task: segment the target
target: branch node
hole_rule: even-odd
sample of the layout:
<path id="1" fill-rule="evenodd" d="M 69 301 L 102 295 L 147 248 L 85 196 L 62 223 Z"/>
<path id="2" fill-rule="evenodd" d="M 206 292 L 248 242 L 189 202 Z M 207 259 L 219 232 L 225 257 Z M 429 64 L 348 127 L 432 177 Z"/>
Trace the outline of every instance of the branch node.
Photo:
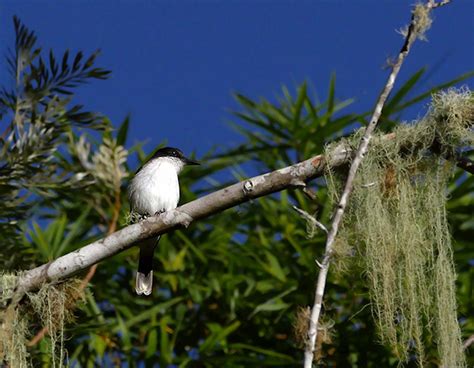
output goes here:
<path id="1" fill-rule="evenodd" d="M 290 184 L 295 187 L 300 188 L 304 188 L 306 187 L 306 183 L 300 179 L 299 178 L 295 178 L 291 180 Z"/>
<path id="2" fill-rule="evenodd" d="M 181 211 L 177 209 L 173 209 L 175 210 L 168 211 L 160 215 L 161 218 L 165 224 L 177 224 L 187 228 L 194 219 L 188 213 Z"/>
<path id="3" fill-rule="evenodd" d="M 253 188 L 254 186 L 251 180 L 248 180 L 243 183 L 243 191 L 245 195 L 247 195 L 253 191 Z"/>
<path id="4" fill-rule="evenodd" d="M 316 193 L 307 186 L 303 187 L 305 188 L 302 188 L 303 193 L 310 199 L 313 201 L 315 201 L 317 200 L 317 196 Z"/>
<path id="5" fill-rule="evenodd" d="M 324 268 L 323 267 L 323 265 L 316 259 L 315 258 L 315 262 L 320 269 Z"/>

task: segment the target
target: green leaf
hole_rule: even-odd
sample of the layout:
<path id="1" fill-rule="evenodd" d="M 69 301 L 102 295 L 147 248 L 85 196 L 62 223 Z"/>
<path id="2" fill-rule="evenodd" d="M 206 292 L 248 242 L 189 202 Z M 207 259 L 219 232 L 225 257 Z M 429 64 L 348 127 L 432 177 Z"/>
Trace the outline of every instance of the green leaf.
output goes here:
<path id="1" fill-rule="evenodd" d="M 116 311 L 116 315 L 119 328 L 119 330 L 121 333 L 121 339 L 123 343 L 123 346 L 126 351 L 128 351 L 132 348 L 130 331 L 118 311 Z"/>
<path id="2" fill-rule="evenodd" d="M 329 117 L 333 115 L 334 111 L 335 103 L 335 87 L 336 77 L 335 73 L 332 73 L 331 76 L 329 86 L 328 96 L 327 103 L 327 114 Z"/>
<path id="3" fill-rule="evenodd" d="M 49 243 L 46 239 L 46 235 L 37 223 L 34 221 L 32 224 L 34 231 L 35 232 L 30 232 L 30 235 L 35 244 L 38 245 L 40 250 L 43 255 L 48 261 L 53 259 L 52 258 L 51 250 L 49 244 Z"/>
<path id="4" fill-rule="evenodd" d="M 224 328 L 221 327 L 221 325 L 214 323 L 210 323 L 207 325 L 211 332 L 210 336 L 209 336 L 198 349 L 203 353 L 205 353 L 214 350 L 217 346 L 218 343 L 223 344 L 225 343 L 225 339 L 241 325 L 240 321 L 237 320 L 232 323 Z"/>
<path id="5" fill-rule="evenodd" d="M 82 60 L 83 54 L 82 52 L 78 52 L 75 57 L 73 63 L 73 67 L 72 65 L 73 70 L 77 70 L 79 67 L 80 61 Z"/>
<path id="6" fill-rule="evenodd" d="M 463 81 L 474 77 L 474 71 L 470 72 L 462 74 L 462 75 L 447 82 L 443 83 L 431 88 L 425 92 L 405 102 L 401 103 L 397 106 L 392 108 L 392 114 L 399 112 L 405 109 L 430 97 L 435 93 L 439 91 L 453 86 Z"/>
<path id="7" fill-rule="evenodd" d="M 65 75 L 67 73 L 68 69 L 68 64 L 69 50 L 66 50 L 63 56 L 61 66 L 62 64 L 62 72 L 61 74 Z"/>
<path id="8" fill-rule="evenodd" d="M 267 259 L 267 263 L 263 265 L 265 269 L 268 272 L 280 281 L 282 282 L 286 282 L 286 277 L 285 273 L 280 264 L 277 258 L 271 252 L 267 251 L 265 251 L 265 255 Z"/>
<path id="9" fill-rule="evenodd" d="M 52 239 L 50 240 L 53 252 L 53 258 L 56 258 L 62 255 L 62 251 L 64 247 L 63 242 L 64 235 L 68 220 L 65 214 L 62 214 L 59 218 L 50 225 L 52 232 L 51 230 Z"/>
<path id="10" fill-rule="evenodd" d="M 139 324 L 157 314 L 161 314 L 165 312 L 169 308 L 183 300 L 183 297 L 176 297 L 164 302 L 156 304 L 150 308 L 143 312 L 138 314 L 134 317 L 130 318 L 125 322 L 125 327 L 130 328 Z M 120 326 L 117 326 L 111 329 L 114 334 L 120 330 Z"/>
<path id="11" fill-rule="evenodd" d="M 228 346 L 232 349 L 240 350 L 238 349 L 240 349 L 252 351 L 261 354 L 276 358 L 281 359 L 285 361 L 292 362 L 296 363 L 295 359 L 291 356 L 284 354 L 279 353 L 272 350 L 257 347 L 257 346 L 245 344 L 243 343 L 235 343 Z"/>
<path id="12" fill-rule="evenodd" d="M 170 346 L 168 325 L 171 321 L 170 316 L 166 316 L 161 319 L 160 324 L 160 349 L 161 359 L 166 363 L 171 363 L 172 361 L 172 349 Z"/>
<path id="13" fill-rule="evenodd" d="M 117 135 L 117 144 L 120 145 L 125 146 L 126 140 L 128 133 L 129 124 L 130 120 L 130 115 L 127 115 L 127 116 L 122 123 L 119 128 Z"/>
<path id="14" fill-rule="evenodd" d="M 194 244 L 183 232 L 178 230 L 177 232 L 176 230 L 176 235 L 183 241 L 185 245 L 191 249 L 194 254 L 198 257 L 201 262 L 206 263 L 207 263 L 207 259 L 204 253 L 197 247 Z"/>
<path id="15" fill-rule="evenodd" d="M 156 329 L 154 329 L 150 331 L 148 335 L 146 348 L 145 357 L 148 358 L 154 356 L 157 350 L 158 344 L 158 333 Z"/>
<path id="16" fill-rule="evenodd" d="M 89 337 L 90 338 L 90 342 L 98 356 L 101 357 L 103 356 L 106 350 L 107 346 L 103 338 L 100 336 L 96 334 L 92 333 Z"/>
<path id="17" fill-rule="evenodd" d="M 269 132 L 284 139 L 288 139 L 289 137 L 285 132 L 268 123 L 268 121 L 264 121 L 258 118 L 250 116 L 249 115 L 237 112 L 234 112 L 234 115 L 252 124 L 261 128 L 265 131 Z"/>
<path id="18" fill-rule="evenodd" d="M 293 286 L 281 293 L 276 296 L 269 299 L 265 302 L 257 306 L 254 310 L 248 317 L 251 318 L 258 313 L 263 311 L 266 312 L 271 312 L 286 309 L 292 305 L 285 302 L 280 299 L 291 293 L 297 289 L 297 286 Z"/>
<path id="19" fill-rule="evenodd" d="M 389 99 L 389 100 L 384 107 L 383 113 L 389 117 L 391 113 L 391 110 L 395 108 L 403 99 L 405 97 L 413 90 L 415 86 L 426 71 L 425 66 L 412 75 L 397 91 L 393 97 Z"/>
<path id="20" fill-rule="evenodd" d="M 296 101 L 294 105 L 293 118 L 293 129 L 295 129 L 300 126 L 302 111 L 304 103 L 307 99 L 307 85 L 305 81 L 298 89 L 298 95 Z"/>

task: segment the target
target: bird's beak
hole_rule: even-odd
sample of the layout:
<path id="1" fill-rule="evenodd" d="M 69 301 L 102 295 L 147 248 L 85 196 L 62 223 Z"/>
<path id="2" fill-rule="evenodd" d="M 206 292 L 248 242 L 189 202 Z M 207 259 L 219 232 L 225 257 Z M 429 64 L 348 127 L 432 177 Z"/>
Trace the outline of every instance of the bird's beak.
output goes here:
<path id="1" fill-rule="evenodd" d="M 187 165 L 200 165 L 200 163 L 194 160 L 184 157 L 183 160 L 186 166 Z"/>

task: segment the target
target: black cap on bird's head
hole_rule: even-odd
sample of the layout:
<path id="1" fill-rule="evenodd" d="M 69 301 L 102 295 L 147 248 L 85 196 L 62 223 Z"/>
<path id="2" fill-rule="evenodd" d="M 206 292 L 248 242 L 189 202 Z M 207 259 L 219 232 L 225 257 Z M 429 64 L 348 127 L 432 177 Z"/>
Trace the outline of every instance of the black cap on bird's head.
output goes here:
<path id="1" fill-rule="evenodd" d="M 162 157 L 172 157 L 179 159 L 186 165 L 200 165 L 200 163 L 194 160 L 188 158 L 184 156 L 183 152 L 179 149 L 171 147 L 163 147 L 165 148 L 158 149 L 154 154 L 151 159 L 151 160 Z"/>

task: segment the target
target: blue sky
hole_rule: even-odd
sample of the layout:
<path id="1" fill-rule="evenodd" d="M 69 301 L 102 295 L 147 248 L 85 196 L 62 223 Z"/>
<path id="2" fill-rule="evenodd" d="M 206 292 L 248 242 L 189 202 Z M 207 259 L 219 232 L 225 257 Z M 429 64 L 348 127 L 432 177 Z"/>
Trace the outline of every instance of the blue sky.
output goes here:
<path id="1" fill-rule="evenodd" d="M 228 112 L 237 108 L 231 93 L 237 91 L 253 98 L 263 96 L 272 99 L 279 93 L 282 84 L 294 87 L 306 79 L 314 86 L 319 96 L 324 98 L 331 73 L 337 74 L 336 92 L 340 99 L 355 97 L 357 102 L 348 109 L 359 113 L 371 108 L 386 79 L 387 71 L 382 69 L 387 58 L 396 55 L 403 40 L 396 30 L 408 23 L 410 7 L 414 0 L 328 1 L 177 1 L 3 0 L 0 4 L 0 38 L 3 51 L 13 42 L 12 16 L 16 14 L 30 28 L 36 31 L 41 45 L 62 52 L 67 48 L 89 52 L 99 48 L 103 50 L 98 64 L 113 71 L 112 78 L 106 82 L 98 81 L 80 88 L 79 99 L 88 109 L 102 112 L 118 124 L 130 112 L 131 120 L 130 143 L 147 140 L 146 151 L 165 140 L 187 152 L 196 150 L 198 157 L 215 146 L 232 147 L 242 139 L 227 125 L 232 116 Z M 428 35 L 429 42 L 417 42 L 400 75 L 401 82 L 423 65 L 433 72 L 423 86 L 427 88 L 474 69 L 474 0 L 454 0 L 452 4 L 436 11 L 434 24 Z M 416 118 L 419 106 L 407 119 Z"/>

